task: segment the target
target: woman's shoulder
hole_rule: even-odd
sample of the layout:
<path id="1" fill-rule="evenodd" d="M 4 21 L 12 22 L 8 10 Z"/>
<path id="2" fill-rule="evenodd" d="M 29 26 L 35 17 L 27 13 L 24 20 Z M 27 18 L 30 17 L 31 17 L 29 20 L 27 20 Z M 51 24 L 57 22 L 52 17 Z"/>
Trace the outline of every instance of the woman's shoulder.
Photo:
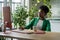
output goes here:
<path id="1" fill-rule="evenodd" d="M 46 19 L 46 22 L 50 23 L 50 20 L 48 19 Z"/>

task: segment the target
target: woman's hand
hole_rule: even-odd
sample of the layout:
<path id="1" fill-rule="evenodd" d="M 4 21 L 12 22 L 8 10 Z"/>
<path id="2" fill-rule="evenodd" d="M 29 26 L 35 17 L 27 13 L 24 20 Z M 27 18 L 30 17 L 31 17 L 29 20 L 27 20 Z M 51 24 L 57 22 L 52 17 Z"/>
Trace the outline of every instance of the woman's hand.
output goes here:
<path id="1" fill-rule="evenodd" d="M 33 32 L 36 34 L 45 34 L 45 31 L 39 30 L 37 30 Z"/>
<path id="2" fill-rule="evenodd" d="M 37 34 L 45 34 L 45 31 L 43 31 L 36 28 L 38 27 L 33 26 L 34 33 Z"/>

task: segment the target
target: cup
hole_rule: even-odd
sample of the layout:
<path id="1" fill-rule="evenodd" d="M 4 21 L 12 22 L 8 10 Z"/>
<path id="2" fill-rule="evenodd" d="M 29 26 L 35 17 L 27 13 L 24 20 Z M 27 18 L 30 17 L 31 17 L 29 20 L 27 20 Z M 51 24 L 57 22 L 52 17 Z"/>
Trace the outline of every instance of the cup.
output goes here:
<path id="1" fill-rule="evenodd" d="M 33 26 L 33 30 L 36 32 L 37 31 L 37 27 L 35 26 Z"/>

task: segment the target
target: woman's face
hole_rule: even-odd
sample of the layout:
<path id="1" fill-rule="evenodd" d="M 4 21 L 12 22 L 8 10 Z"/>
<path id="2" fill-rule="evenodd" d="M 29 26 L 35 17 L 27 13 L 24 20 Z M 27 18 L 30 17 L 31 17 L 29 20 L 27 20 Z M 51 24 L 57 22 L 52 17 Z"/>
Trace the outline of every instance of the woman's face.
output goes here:
<path id="1" fill-rule="evenodd" d="M 39 13 L 39 17 L 44 18 L 46 14 L 45 13 L 43 10 L 40 10 Z"/>

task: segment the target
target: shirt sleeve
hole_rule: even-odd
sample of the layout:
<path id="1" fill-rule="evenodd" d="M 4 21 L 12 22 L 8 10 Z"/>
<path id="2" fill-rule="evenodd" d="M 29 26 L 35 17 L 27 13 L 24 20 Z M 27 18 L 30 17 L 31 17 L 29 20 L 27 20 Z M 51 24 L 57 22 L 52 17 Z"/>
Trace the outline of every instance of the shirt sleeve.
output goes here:
<path id="1" fill-rule="evenodd" d="M 33 18 L 28 25 L 25 26 L 25 29 L 29 29 L 33 27 L 33 24 L 35 19 Z"/>
<path id="2" fill-rule="evenodd" d="M 46 31 L 51 31 L 51 27 L 50 22 L 51 21 L 47 20 L 47 26 Z"/>

